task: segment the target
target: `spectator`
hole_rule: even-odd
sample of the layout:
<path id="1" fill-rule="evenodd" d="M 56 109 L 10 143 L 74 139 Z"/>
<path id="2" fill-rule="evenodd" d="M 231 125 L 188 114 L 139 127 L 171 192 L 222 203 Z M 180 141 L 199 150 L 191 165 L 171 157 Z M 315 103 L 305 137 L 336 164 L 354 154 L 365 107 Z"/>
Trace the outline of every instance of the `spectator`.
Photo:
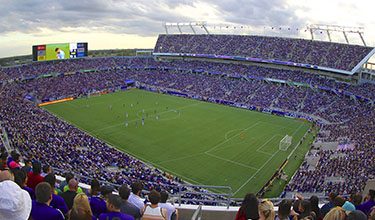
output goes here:
<path id="1" fill-rule="evenodd" d="M 99 217 L 101 213 L 105 213 L 107 210 L 106 201 L 109 195 L 112 194 L 113 190 L 114 189 L 110 186 L 104 186 L 102 187 L 101 188 L 101 195 L 99 196 L 95 196 L 91 197 L 90 202 L 91 209 L 92 211 L 94 216 L 98 218 Z"/>
<path id="2" fill-rule="evenodd" d="M 13 150 L 10 155 L 10 158 L 9 156 L 6 164 L 8 168 L 9 166 L 10 168 L 10 162 L 20 160 L 20 154 L 18 154 L 16 150 Z"/>
<path id="3" fill-rule="evenodd" d="M 321 209 L 323 217 L 324 216 L 334 207 L 334 202 L 333 202 L 336 197 L 337 197 L 337 193 L 333 192 L 330 192 L 328 198 L 329 202 L 323 205 Z"/>
<path id="4" fill-rule="evenodd" d="M 119 194 L 122 200 L 120 210 L 120 212 L 133 216 L 135 219 L 139 219 L 141 218 L 141 214 L 139 209 L 134 205 L 128 202 L 128 199 L 130 195 L 130 190 L 125 183 L 120 188 L 119 190 Z"/>
<path id="5" fill-rule="evenodd" d="M 251 193 L 247 193 L 249 194 L 246 194 L 240 208 L 239 209 L 236 216 L 235 220 L 258 219 L 259 219 L 258 205 L 258 201 L 257 197 L 253 194 Z"/>
<path id="6" fill-rule="evenodd" d="M 160 200 L 160 193 L 153 189 L 153 191 L 152 189 L 148 195 L 148 198 L 151 204 L 149 205 L 145 205 L 142 209 L 142 220 L 168 220 L 168 217 L 167 210 L 158 206 L 158 204 Z"/>
<path id="7" fill-rule="evenodd" d="M 20 167 L 18 163 L 14 161 L 11 161 L 9 164 L 9 169 L 13 170 L 20 169 Z"/>
<path id="8" fill-rule="evenodd" d="M 359 210 L 355 210 L 353 211 L 352 211 L 348 214 L 347 219 L 348 220 L 367 220 L 367 216 L 361 211 Z M 371 218 L 370 218 L 371 220 L 373 219 Z"/>
<path id="9" fill-rule="evenodd" d="M 121 199 L 118 195 L 110 194 L 109 196 L 108 194 L 107 202 L 106 204 L 108 212 L 100 214 L 99 219 L 100 220 L 133 220 L 135 219 L 131 216 L 120 212 L 121 203 Z M 146 220 L 147 219 L 143 217 L 142 219 Z"/>
<path id="10" fill-rule="evenodd" d="M 73 201 L 76 195 L 77 195 L 78 183 L 75 179 L 70 179 L 68 184 L 69 190 L 61 194 L 61 196 L 64 200 L 69 210 L 71 209 L 73 205 Z"/>
<path id="11" fill-rule="evenodd" d="M 371 189 L 370 189 L 368 194 L 365 198 L 365 200 L 368 200 L 364 202 L 360 205 L 360 210 L 367 215 L 369 215 L 371 211 L 371 207 L 372 209 L 375 205 L 375 200 L 374 202 L 375 196 L 375 190 Z"/>
<path id="12" fill-rule="evenodd" d="M 353 205 L 355 206 L 356 210 L 360 210 L 360 206 L 362 201 L 362 194 L 358 193 L 356 193 L 355 195 L 354 193 L 353 200 Z"/>
<path id="13" fill-rule="evenodd" d="M 89 202 L 88 198 L 84 193 L 80 193 L 76 195 L 73 202 L 73 206 L 69 214 L 67 215 L 70 216 L 71 214 L 73 209 L 78 210 L 83 210 L 84 212 L 89 214 L 90 218 L 91 219 L 93 220 L 98 219 L 93 215 Z"/>
<path id="14" fill-rule="evenodd" d="M 0 182 L 6 181 L 7 180 L 14 181 L 14 176 L 11 172 L 6 170 L 7 171 L 4 171 L 0 172 Z"/>
<path id="15" fill-rule="evenodd" d="M 273 203 L 271 201 L 267 200 L 262 200 L 259 206 L 259 212 L 260 220 L 273 220 L 275 219 L 275 215 Z"/>
<path id="16" fill-rule="evenodd" d="M 52 172 L 52 169 L 49 165 L 45 164 L 44 166 L 43 164 L 42 170 L 43 172 L 41 174 L 42 177 L 44 177 Z"/>
<path id="17" fill-rule="evenodd" d="M 140 213 L 142 209 L 144 205 L 144 204 L 143 200 L 140 197 L 140 195 L 144 187 L 143 183 L 141 182 L 133 182 L 131 185 L 131 189 L 132 191 L 129 197 L 128 202 L 136 206 L 140 211 Z"/>
<path id="18" fill-rule="evenodd" d="M 65 219 L 63 214 L 62 214 L 60 210 L 54 208 L 49 206 L 50 203 L 52 199 L 52 190 L 49 184 L 49 183 L 44 182 L 37 184 L 35 191 L 36 195 L 36 199 L 32 203 L 32 208 L 30 216 L 35 220 L 53 219 L 56 220 L 63 220 Z"/>
<path id="19" fill-rule="evenodd" d="M 31 200 L 30 195 L 26 191 L 21 189 L 16 183 L 11 180 L 11 174 L 7 171 L 2 171 L 0 174 L 3 181 L 0 180 L 0 219 L 15 220 L 23 220 L 28 219 L 31 209 Z"/>
<path id="20" fill-rule="evenodd" d="M 316 218 L 318 220 L 322 219 L 322 213 L 319 207 L 319 200 L 317 196 L 311 196 L 310 199 L 311 207 L 311 211 L 315 212 Z"/>
<path id="21" fill-rule="evenodd" d="M 1 153 L 0 158 L 0 170 L 3 170 L 7 167 L 6 164 L 8 156 L 8 153 L 5 151 Z"/>
<path id="22" fill-rule="evenodd" d="M 278 211 L 277 215 L 276 220 L 287 220 L 292 219 L 291 217 L 299 215 L 293 210 L 291 210 L 292 205 L 292 201 L 288 199 L 285 199 L 281 201 L 278 206 Z"/>
<path id="23" fill-rule="evenodd" d="M 36 161 L 32 163 L 32 172 L 29 172 L 27 176 L 27 186 L 35 191 L 35 187 L 41 182 L 43 182 L 43 177 L 39 174 L 41 174 L 41 163 Z"/>
<path id="24" fill-rule="evenodd" d="M 311 204 L 309 200 L 301 200 L 299 207 L 299 209 L 300 215 L 298 215 L 298 219 L 302 219 L 306 217 L 311 215 Z"/>
<path id="25" fill-rule="evenodd" d="M 60 189 L 62 192 L 66 192 L 64 190 L 64 187 L 68 185 L 69 180 L 74 178 L 74 175 L 70 172 L 69 172 L 65 174 L 65 180 L 60 183 Z"/>
<path id="26" fill-rule="evenodd" d="M 98 180 L 97 179 L 93 179 L 91 182 L 91 186 L 89 190 L 88 188 L 87 194 L 89 197 L 96 196 L 97 196 L 100 190 L 100 184 Z"/>
<path id="27" fill-rule="evenodd" d="M 169 196 L 167 192 L 165 191 L 163 191 L 159 194 L 161 195 L 161 199 L 159 203 L 159 206 L 166 209 L 168 214 L 168 220 L 171 220 L 178 219 L 178 210 L 174 209 L 176 208 L 170 204 L 167 203 L 168 198 Z"/>
<path id="28" fill-rule="evenodd" d="M 341 210 L 343 209 L 339 207 L 335 207 L 331 209 L 330 210 L 327 214 L 323 219 L 324 220 L 345 220 L 346 216 L 345 211 Z"/>
<path id="29" fill-rule="evenodd" d="M 26 186 L 26 178 L 27 176 L 24 170 L 20 169 L 22 170 L 16 170 L 14 173 L 14 180 L 20 187 L 28 192 L 32 200 L 35 200 L 35 191 L 30 188 Z"/>
<path id="30" fill-rule="evenodd" d="M 68 184 L 70 180 L 74 178 L 74 175 L 72 173 L 68 173 L 70 174 L 68 174 L 67 173 L 66 180 Z M 63 190 L 61 191 L 65 192 L 69 190 L 69 186 L 68 185 L 64 185 L 66 186 L 63 186 Z M 77 191 L 77 193 L 81 193 L 83 192 L 82 188 L 78 186 Z M 61 190 L 61 185 L 60 188 Z"/>
<path id="31" fill-rule="evenodd" d="M 50 206 L 54 208 L 59 209 L 64 215 L 65 216 L 69 210 L 66 204 L 64 199 L 60 196 L 55 194 L 54 191 L 55 187 L 56 179 L 55 175 L 52 172 L 44 177 L 44 182 L 46 182 L 50 184 L 52 192 L 52 201 L 50 202 Z"/>
<path id="32" fill-rule="evenodd" d="M 345 198 L 341 196 L 337 196 L 334 200 L 334 207 L 342 207 L 345 203 Z"/>
<path id="33" fill-rule="evenodd" d="M 89 213 L 85 209 L 81 208 L 78 208 L 74 207 L 70 210 L 68 219 L 71 220 L 90 220 L 97 219 L 96 217 L 92 218 Z"/>
<path id="34" fill-rule="evenodd" d="M 27 175 L 30 171 L 32 167 L 32 163 L 31 160 L 27 159 L 25 159 L 24 162 L 25 165 L 20 169 L 24 170 L 24 171 Z"/>

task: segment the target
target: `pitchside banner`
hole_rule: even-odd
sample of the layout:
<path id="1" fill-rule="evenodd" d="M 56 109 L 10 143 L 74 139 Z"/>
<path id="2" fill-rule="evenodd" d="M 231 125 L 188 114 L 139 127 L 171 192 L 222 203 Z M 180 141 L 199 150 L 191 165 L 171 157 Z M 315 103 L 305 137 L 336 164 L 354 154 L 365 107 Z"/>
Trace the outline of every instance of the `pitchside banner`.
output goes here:
<path id="1" fill-rule="evenodd" d="M 33 61 L 37 61 L 65 59 L 84 57 L 88 55 L 87 43 L 60 43 L 58 44 L 34 45 L 32 49 L 33 51 Z"/>

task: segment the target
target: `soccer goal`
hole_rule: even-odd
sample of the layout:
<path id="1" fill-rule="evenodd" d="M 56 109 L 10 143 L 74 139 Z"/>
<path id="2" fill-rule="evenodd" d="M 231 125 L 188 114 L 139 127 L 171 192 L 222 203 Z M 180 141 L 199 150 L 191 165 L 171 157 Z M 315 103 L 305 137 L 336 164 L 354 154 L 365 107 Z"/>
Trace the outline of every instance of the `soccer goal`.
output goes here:
<path id="1" fill-rule="evenodd" d="M 286 151 L 291 144 L 292 142 L 292 136 L 289 136 L 287 135 L 280 141 L 279 150 L 284 151 Z"/>

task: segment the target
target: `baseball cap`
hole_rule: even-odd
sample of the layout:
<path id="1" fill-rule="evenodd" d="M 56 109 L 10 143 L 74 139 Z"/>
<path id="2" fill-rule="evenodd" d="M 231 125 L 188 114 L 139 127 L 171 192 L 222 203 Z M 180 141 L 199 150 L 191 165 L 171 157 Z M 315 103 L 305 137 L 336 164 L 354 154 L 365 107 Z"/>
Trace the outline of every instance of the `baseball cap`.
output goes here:
<path id="1" fill-rule="evenodd" d="M 19 168 L 19 165 L 14 161 L 13 161 L 9 163 L 9 168 L 12 169 Z"/>

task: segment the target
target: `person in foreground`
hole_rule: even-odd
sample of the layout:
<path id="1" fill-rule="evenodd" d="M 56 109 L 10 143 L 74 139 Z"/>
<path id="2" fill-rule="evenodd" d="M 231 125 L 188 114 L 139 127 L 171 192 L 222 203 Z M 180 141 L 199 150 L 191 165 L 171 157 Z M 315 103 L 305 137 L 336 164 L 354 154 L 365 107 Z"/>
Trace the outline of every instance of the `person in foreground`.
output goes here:
<path id="1" fill-rule="evenodd" d="M 148 198 L 151 204 L 149 205 L 145 205 L 142 209 L 143 217 L 142 215 L 142 220 L 168 220 L 168 216 L 167 211 L 165 208 L 161 208 L 158 204 L 161 198 L 160 193 L 157 191 L 153 189 L 153 191 L 152 189 L 148 195 Z"/>
<path id="2" fill-rule="evenodd" d="M 36 198 L 37 199 L 32 201 L 32 208 L 30 216 L 34 220 L 46 220 L 50 219 L 59 220 L 63 220 L 65 219 L 63 214 L 62 214 L 60 210 L 53 208 L 49 206 L 51 201 L 52 201 L 52 192 L 50 184 L 46 182 L 42 182 L 37 185 L 35 189 Z"/>
<path id="3" fill-rule="evenodd" d="M 235 220 L 240 220 L 255 219 L 259 219 L 258 205 L 258 201 L 257 197 L 253 194 L 251 193 L 247 193 L 245 196 L 240 208 L 239 209 L 236 216 Z"/>
<path id="4" fill-rule="evenodd" d="M 121 199 L 118 195 L 110 194 L 108 197 L 106 207 L 107 205 L 107 211 L 109 212 L 100 214 L 99 219 L 100 220 L 134 220 L 134 217 L 131 216 L 120 212 L 121 203 Z"/>

